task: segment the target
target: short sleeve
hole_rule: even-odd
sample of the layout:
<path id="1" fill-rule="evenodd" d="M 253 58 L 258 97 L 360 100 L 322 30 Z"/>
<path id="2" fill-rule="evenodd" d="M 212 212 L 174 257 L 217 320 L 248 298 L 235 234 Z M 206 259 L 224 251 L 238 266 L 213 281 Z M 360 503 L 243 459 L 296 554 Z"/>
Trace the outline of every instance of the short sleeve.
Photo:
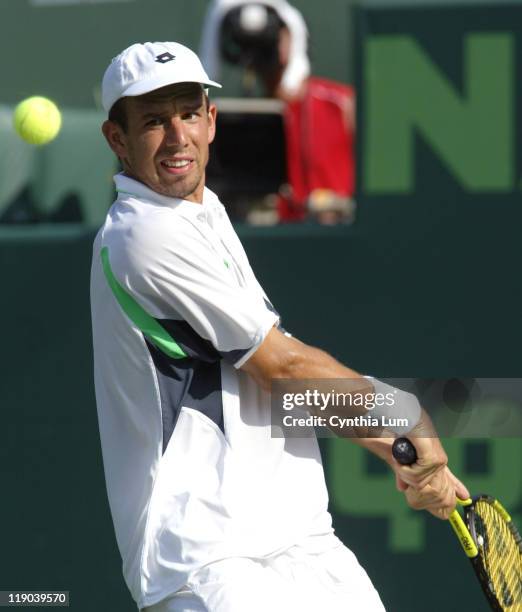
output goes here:
<path id="1" fill-rule="evenodd" d="M 134 306 L 134 312 L 141 310 L 141 321 L 148 321 L 148 326 L 136 321 L 136 316 L 129 315 L 148 338 L 158 345 L 151 330 L 155 326 L 168 335 L 179 349 L 178 357 L 189 356 L 207 360 L 224 359 L 239 368 L 258 347 L 272 327 L 278 323 L 279 317 L 263 294 L 259 285 L 240 281 L 241 274 L 219 246 L 209 227 L 208 234 L 189 220 L 178 216 L 173 219 L 162 211 L 154 216 L 154 220 L 136 224 L 127 231 L 107 232 L 103 246 L 106 274 L 112 274 L 113 292 L 120 290 L 120 298 Z"/>

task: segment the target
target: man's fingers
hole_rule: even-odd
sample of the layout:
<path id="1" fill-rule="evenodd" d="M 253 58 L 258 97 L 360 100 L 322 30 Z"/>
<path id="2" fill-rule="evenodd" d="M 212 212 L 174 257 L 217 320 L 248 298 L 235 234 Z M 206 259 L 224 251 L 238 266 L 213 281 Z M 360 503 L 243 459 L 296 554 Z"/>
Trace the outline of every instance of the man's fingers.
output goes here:
<path id="1" fill-rule="evenodd" d="M 452 508 L 437 508 L 435 509 L 428 509 L 429 512 L 438 519 L 445 520 L 449 519 L 450 516 L 453 510 Z"/>
<path id="2" fill-rule="evenodd" d="M 459 499 L 463 500 L 467 499 L 471 497 L 470 493 L 466 486 L 456 477 L 451 473 L 454 483 L 456 495 Z"/>
<path id="3" fill-rule="evenodd" d="M 447 456 L 438 439 L 429 437 L 412 437 L 411 441 L 416 450 L 417 456 L 417 461 L 410 465 L 401 465 L 395 460 L 393 460 L 392 467 L 402 480 L 410 486 L 418 490 L 423 489 L 439 471 L 443 470 L 447 463 Z"/>
<path id="4" fill-rule="evenodd" d="M 452 478 L 450 478 L 451 474 L 448 469 L 439 495 L 440 495 L 440 503 L 435 503 L 427 509 L 436 517 L 442 519 L 447 519 L 455 508 L 456 504 L 455 486 Z"/>
<path id="5" fill-rule="evenodd" d="M 395 474 L 396 483 L 396 487 L 398 491 L 403 492 L 407 489 L 409 485 L 401 479 L 399 475 Z"/>
<path id="6" fill-rule="evenodd" d="M 400 478 L 410 486 L 417 490 L 421 490 L 425 488 L 435 476 L 438 473 L 444 469 L 445 463 L 441 461 L 431 463 L 427 466 L 419 462 L 411 466 L 402 466 L 397 469 Z"/>
<path id="7" fill-rule="evenodd" d="M 451 473 L 448 468 L 446 468 L 435 475 L 428 485 L 420 489 L 409 487 L 404 491 L 409 505 L 416 510 L 427 510 L 439 519 L 447 519 L 456 506 L 456 487 L 459 482 Z M 464 486 L 462 493 L 466 491 Z"/>

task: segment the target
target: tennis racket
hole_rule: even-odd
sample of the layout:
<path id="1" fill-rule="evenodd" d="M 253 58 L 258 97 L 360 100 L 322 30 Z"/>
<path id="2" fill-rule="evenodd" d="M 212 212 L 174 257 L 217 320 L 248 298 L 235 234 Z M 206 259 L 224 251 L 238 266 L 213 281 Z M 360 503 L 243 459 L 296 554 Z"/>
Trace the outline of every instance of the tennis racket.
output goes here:
<path id="1" fill-rule="evenodd" d="M 456 500 L 463 507 L 464 519 L 456 508 L 450 516 L 449 520 L 458 538 L 465 553 L 471 562 L 492 610 L 503 612 L 522 612 L 522 539 L 509 514 L 497 500 L 487 495 L 479 495 L 468 500 Z M 408 438 L 399 438 L 394 441 L 392 452 L 395 459 L 403 465 L 412 465 L 417 459 L 416 449 Z"/>

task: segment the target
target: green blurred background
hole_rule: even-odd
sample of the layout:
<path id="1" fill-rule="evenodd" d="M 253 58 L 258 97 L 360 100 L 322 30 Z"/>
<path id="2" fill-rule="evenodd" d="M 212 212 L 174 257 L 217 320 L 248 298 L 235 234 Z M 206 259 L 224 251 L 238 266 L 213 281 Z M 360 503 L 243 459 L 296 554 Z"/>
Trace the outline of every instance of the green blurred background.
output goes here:
<path id="1" fill-rule="evenodd" d="M 321 226 L 238 227 L 253 266 L 289 330 L 307 342 L 321 346 L 360 371 L 382 377 L 520 377 L 522 287 L 520 280 L 522 207 L 520 189 L 522 7 L 517 3 L 405 3 L 295 0 L 310 25 L 313 73 L 356 84 L 358 99 L 358 215 L 354 226 Z M 0 51 L 3 72 L 0 115 L 0 215 L 18 197 L 31 204 L 31 214 L 60 224 L 0 225 L 0 264 L 4 280 L 1 305 L 5 341 L 1 359 L 1 452 L 0 589 L 69 589 L 74 612 L 134 610 L 123 581 L 105 494 L 93 391 L 88 284 L 92 239 L 111 200 L 115 164 L 99 133 L 99 80 L 109 59 L 133 41 L 175 39 L 197 49 L 201 22 L 207 3 L 202 0 L 131 0 L 45 5 L 43 1 L 0 0 Z M 385 468 L 358 448 L 342 441 L 324 440 L 322 444 L 336 530 L 366 566 L 389 611 L 487 610 L 471 572 L 446 524 L 408 510 Z M 502 498 L 515 517 L 522 516 L 522 440 L 447 440 L 447 449 L 454 468 L 473 491 L 487 491 Z M 38 150 L 24 144 L 13 134 L 10 123 L 11 106 L 25 96 L 48 95 L 64 109 L 64 129 L 56 141 Z M 224 74 L 225 95 L 238 94 L 238 75 L 231 69 Z M 76 205 L 85 221 L 80 224 L 63 223 Z"/>

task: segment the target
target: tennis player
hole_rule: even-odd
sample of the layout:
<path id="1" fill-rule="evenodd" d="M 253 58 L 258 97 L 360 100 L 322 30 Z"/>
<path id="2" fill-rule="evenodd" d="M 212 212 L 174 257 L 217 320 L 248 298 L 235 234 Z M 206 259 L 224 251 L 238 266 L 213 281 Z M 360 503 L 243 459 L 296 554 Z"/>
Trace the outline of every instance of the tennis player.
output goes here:
<path id="1" fill-rule="evenodd" d="M 94 243 L 91 288 L 96 397 L 107 488 L 125 579 L 139 609 L 149 612 L 300 612 L 383 611 L 382 603 L 366 573 L 333 532 L 321 459 L 316 438 L 271 438 L 269 390 L 272 378 L 354 378 L 364 390 L 377 385 L 336 361 L 326 353 L 302 343 L 279 330 L 279 316 L 258 282 L 222 204 L 205 186 L 205 169 L 216 127 L 216 108 L 208 99 L 206 88 L 220 86 L 209 79 L 195 53 L 178 43 L 133 44 L 114 59 L 103 77 L 103 105 L 109 116 L 102 128 L 107 142 L 122 163 L 123 172 L 115 176 L 117 196 Z M 444 517 L 455 507 L 455 492 L 466 498 L 467 492 L 446 467 L 446 455 L 437 439 L 417 438 L 418 464 L 401 468 L 391 457 L 390 438 L 357 440 L 388 462 L 412 504 Z M 422 430 L 423 416 L 410 436 Z"/>

